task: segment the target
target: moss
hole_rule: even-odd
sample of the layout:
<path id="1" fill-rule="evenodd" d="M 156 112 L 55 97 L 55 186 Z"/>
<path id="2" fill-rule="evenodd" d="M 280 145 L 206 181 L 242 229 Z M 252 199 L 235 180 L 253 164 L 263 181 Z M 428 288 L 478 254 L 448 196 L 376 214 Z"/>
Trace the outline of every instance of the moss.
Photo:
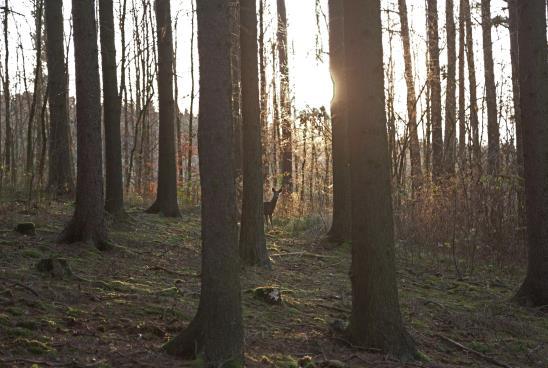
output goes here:
<path id="1" fill-rule="evenodd" d="M 13 316 L 20 316 L 24 314 L 24 312 L 21 308 L 17 307 L 9 307 L 5 310 Z"/>
<path id="2" fill-rule="evenodd" d="M 30 320 L 25 320 L 23 321 L 19 321 L 16 323 L 16 327 L 19 327 L 24 328 L 30 330 L 36 330 L 40 325 L 36 321 Z"/>
<path id="3" fill-rule="evenodd" d="M 0 314 L 0 326 L 9 327 L 10 327 L 13 325 L 11 319 L 7 314 L 1 313 Z"/>
<path id="4" fill-rule="evenodd" d="M 23 337 L 29 337 L 33 336 L 33 332 L 28 329 L 20 327 L 16 327 L 12 328 L 7 328 L 6 330 L 6 334 L 7 336 L 12 338 Z"/>
<path id="5" fill-rule="evenodd" d="M 41 342 L 37 340 L 31 340 L 23 338 L 20 338 L 15 341 L 19 346 L 27 351 L 32 354 L 37 355 L 43 355 L 55 353 L 56 351 L 54 348 L 45 343 Z"/>
<path id="6" fill-rule="evenodd" d="M 29 258 L 41 258 L 43 255 L 39 250 L 35 249 L 27 249 L 21 252 L 22 256 Z"/>

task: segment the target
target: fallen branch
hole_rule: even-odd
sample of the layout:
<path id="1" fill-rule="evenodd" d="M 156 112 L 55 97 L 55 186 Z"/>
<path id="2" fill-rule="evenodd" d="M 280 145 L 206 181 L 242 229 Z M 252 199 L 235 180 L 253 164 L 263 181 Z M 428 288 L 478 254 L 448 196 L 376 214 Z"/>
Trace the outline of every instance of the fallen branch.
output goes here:
<path id="1" fill-rule="evenodd" d="M 280 253 L 270 255 L 273 257 L 292 256 L 301 256 L 317 258 L 339 258 L 335 256 L 324 255 L 307 252 L 303 251 L 304 252 L 298 252 Z"/>
<path id="2" fill-rule="evenodd" d="M 438 337 L 447 342 L 465 351 L 473 354 L 491 363 L 500 367 L 507 368 L 512 368 L 512 367 L 493 358 L 477 351 L 473 349 L 467 347 L 462 344 L 447 337 L 442 335 L 437 335 Z"/>

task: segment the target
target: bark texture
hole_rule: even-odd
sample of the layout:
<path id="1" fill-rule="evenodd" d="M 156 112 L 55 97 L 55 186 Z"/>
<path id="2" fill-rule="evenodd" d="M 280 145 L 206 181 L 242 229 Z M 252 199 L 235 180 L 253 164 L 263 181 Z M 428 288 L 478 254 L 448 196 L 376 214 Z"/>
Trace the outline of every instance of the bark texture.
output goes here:
<path id="1" fill-rule="evenodd" d="M 76 205 L 73 217 L 60 236 L 59 241 L 69 243 L 80 242 L 92 242 L 101 250 L 107 249 L 109 245 L 107 238 L 107 230 L 104 219 L 104 206 L 102 160 L 101 118 L 101 105 L 97 37 L 95 13 L 95 2 L 87 0 L 72 0 L 72 11 L 74 23 L 74 51 L 76 78 L 77 120 L 77 172 Z"/>
<path id="2" fill-rule="evenodd" d="M 104 131 L 105 139 L 105 172 L 106 176 L 105 207 L 106 211 L 112 215 L 119 216 L 124 214 L 121 144 L 120 118 L 121 114 L 121 100 L 118 93 L 116 63 L 115 35 L 113 9 L 113 0 L 99 0 L 100 32 L 103 90 Z"/>
<path id="3" fill-rule="evenodd" d="M 243 190 L 241 224 L 240 238 L 239 242 L 240 256 L 243 262 L 248 265 L 270 266 L 266 245 L 263 216 L 263 172 L 261 134 L 262 133 L 258 73 L 257 12 L 255 0 L 240 0 L 240 9 L 241 82 L 242 104 L 243 161 Z"/>
<path id="4" fill-rule="evenodd" d="M 519 8 L 518 25 L 520 96 L 523 128 L 525 182 L 527 225 L 528 259 L 527 275 L 515 298 L 521 304 L 531 306 L 548 306 L 548 149 L 548 124 L 546 120 L 548 113 L 548 81 L 547 48 L 545 5 L 543 0 L 518 1 Z"/>
<path id="5" fill-rule="evenodd" d="M 453 0 L 446 0 L 446 19 L 447 41 L 447 51 L 448 55 L 446 93 L 445 116 L 444 161 L 445 171 L 446 175 L 451 176 L 455 174 L 456 152 L 456 66 L 457 62 L 456 49 L 456 29 L 454 17 L 454 4 Z"/>
<path id="6" fill-rule="evenodd" d="M 200 67 L 200 87 L 198 140 L 200 161 L 202 208 L 202 284 L 199 308 L 195 318 L 186 330 L 165 346 L 168 353 L 180 356 L 186 356 L 203 353 L 206 367 L 243 366 L 243 331 L 239 271 L 239 256 L 237 238 L 233 146 L 231 68 L 230 61 L 231 40 L 229 18 L 230 0 L 197 0 L 198 29 L 198 43 Z"/>
<path id="7" fill-rule="evenodd" d="M 48 80 L 48 93 L 50 117 L 49 152 L 49 172 L 48 187 L 49 191 L 58 194 L 71 193 L 74 189 L 73 173 L 69 142 L 70 129 L 67 103 L 68 99 L 68 87 L 67 83 L 68 75 L 65 62 L 63 15 L 62 8 L 63 0 L 45 0 L 45 19 Z"/>
<path id="8" fill-rule="evenodd" d="M 396 279 L 393 217 L 391 193 L 390 166 L 386 125 L 381 16 L 380 1 L 346 0 L 344 4 L 346 59 L 347 73 L 353 77 L 347 79 L 348 122 L 349 127 L 351 171 L 352 205 L 352 263 L 351 270 L 352 292 L 352 309 L 349 330 L 350 337 L 355 345 L 378 348 L 403 360 L 413 359 L 416 353 L 413 341 L 403 326 L 399 305 Z"/>
<path id="9" fill-rule="evenodd" d="M 170 0 L 155 0 L 155 6 L 157 25 L 158 61 L 158 85 L 159 107 L 159 143 L 158 166 L 158 181 L 156 202 L 146 211 L 150 213 L 158 213 L 167 217 L 181 217 L 177 201 L 177 175 L 175 141 L 175 107 L 173 93 L 173 43 L 170 4 Z"/>

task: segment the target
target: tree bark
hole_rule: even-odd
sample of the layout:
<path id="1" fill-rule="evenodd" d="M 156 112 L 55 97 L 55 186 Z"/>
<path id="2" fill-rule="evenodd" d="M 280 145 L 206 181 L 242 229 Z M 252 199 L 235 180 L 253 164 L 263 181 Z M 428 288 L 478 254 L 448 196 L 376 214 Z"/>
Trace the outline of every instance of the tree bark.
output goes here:
<path id="1" fill-rule="evenodd" d="M 407 104 L 408 120 L 409 142 L 411 164 L 412 186 L 414 191 L 417 191 L 422 182 L 422 175 L 420 145 L 418 135 L 417 112 L 417 99 L 416 95 L 412 60 L 408 19 L 407 5 L 406 0 L 398 0 L 401 29 L 401 35 L 404 54 L 405 76 L 407 91 Z"/>
<path id="2" fill-rule="evenodd" d="M 470 106 L 470 122 L 472 137 L 472 163 L 477 169 L 481 169 L 481 148 L 479 136 L 479 123 L 478 114 L 477 91 L 477 84 L 475 64 L 473 36 L 471 17 L 470 0 L 463 0 L 466 37 L 466 46 L 468 70 Z"/>
<path id="3" fill-rule="evenodd" d="M 348 155 L 348 134 L 347 111 L 345 105 L 345 64 L 344 31 L 344 5 L 342 0 L 329 0 L 329 45 L 331 77 L 334 85 L 334 94 L 331 104 L 332 138 L 333 176 L 333 215 L 332 226 L 328 233 L 329 240 L 338 243 L 350 240 L 351 217 L 350 208 L 350 183 Z M 306 161 L 306 150 L 304 157 Z M 303 184 L 304 182 L 304 171 L 303 173 Z"/>
<path id="4" fill-rule="evenodd" d="M 68 109 L 68 90 L 67 79 L 68 73 L 65 62 L 63 14 L 62 12 L 63 0 L 45 0 L 45 8 L 46 44 L 48 76 L 48 89 L 50 118 L 49 153 L 48 190 L 58 195 L 70 193 L 74 190 L 73 172 L 69 140 L 70 131 Z"/>
<path id="5" fill-rule="evenodd" d="M 548 182 L 546 178 L 548 174 L 548 126 L 546 120 L 548 113 L 548 83 L 547 47 L 545 5 L 543 0 L 518 1 L 519 8 L 518 25 L 520 95 L 523 130 L 525 182 L 527 225 L 528 261 L 527 276 L 514 298 L 521 304 L 531 306 L 548 306 Z"/>
<path id="6" fill-rule="evenodd" d="M 5 63 L 4 68 L 5 74 L 3 86 L 4 87 L 5 121 L 5 131 L 4 154 L 3 160 L 0 158 L 0 162 L 3 162 L 3 167 L 0 172 L 4 172 L 9 175 L 11 171 L 12 151 L 12 136 L 10 115 L 11 117 L 10 105 L 11 97 L 10 93 L 9 56 L 9 43 L 8 30 L 9 4 L 8 0 L 5 0 L 4 5 L 4 29 Z M 4 174 L 1 174 L 0 181 L 0 183 Z"/>
<path id="7" fill-rule="evenodd" d="M 258 54 L 256 4 L 256 0 L 240 0 L 240 7 L 241 82 L 242 102 L 243 154 L 243 192 L 239 251 L 242 261 L 246 264 L 270 267 L 270 262 L 267 251 L 264 231 L 263 210 L 263 175 L 261 133 L 262 132 L 258 72 Z"/>
<path id="8" fill-rule="evenodd" d="M 445 173 L 449 176 L 453 176 L 455 172 L 456 154 L 456 65 L 457 61 L 456 50 L 456 29 L 454 17 L 454 4 L 453 0 L 446 0 L 446 20 L 448 61 L 447 68 L 446 100 L 445 111 L 445 147 L 444 151 Z"/>
<path id="9" fill-rule="evenodd" d="M 466 107 L 465 84 L 465 37 L 464 0 L 460 0 L 459 11 L 459 55 L 458 68 L 459 77 L 458 88 L 459 92 L 458 105 L 459 135 L 458 143 L 459 147 L 458 151 L 459 157 L 459 169 L 463 171 L 466 158 Z"/>
<path id="10" fill-rule="evenodd" d="M 114 27 L 113 0 L 99 0 L 100 32 L 103 90 L 104 131 L 105 135 L 105 166 L 106 182 L 105 210 L 113 216 L 124 216 L 123 190 L 120 123 L 121 111 L 121 97 L 118 93 L 116 65 L 115 32 Z"/>
<path id="11" fill-rule="evenodd" d="M 489 175 L 497 175 L 499 171 L 500 140 L 500 136 L 498 123 L 496 87 L 495 82 L 492 43 L 491 27 L 492 22 L 491 17 L 491 0 L 481 0 L 482 30 L 483 42 L 484 69 L 488 122 L 488 152 L 487 163 Z"/>
<path id="12" fill-rule="evenodd" d="M 158 182 L 156 202 L 145 212 L 152 213 L 158 213 L 167 217 L 181 217 L 177 201 L 177 177 L 174 122 L 173 71 L 173 43 L 170 4 L 169 0 L 155 0 L 155 6 L 157 25 L 158 67 L 159 124 Z"/>
<path id="13" fill-rule="evenodd" d="M 198 20 L 198 40 L 200 68 L 200 84 L 198 145 L 199 143 L 202 205 L 202 286 L 199 306 L 197 314 L 186 330 L 166 345 L 167 353 L 179 356 L 191 356 L 197 353 L 203 355 L 207 367 L 243 366 L 243 331 L 239 271 L 239 259 L 237 239 L 233 144 L 231 69 L 230 61 L 231 43 L 229 12 L 230 0 L 197 0 Z"/>
<path id="14" fill-rule="evenodd" d="M 292 175 L 293 171 L 292 150 L 291 110 L 289 77 L 288 54 L 287 18 L 285 0 L 277 0 L 277 13 L 278 17 L 277 30 L 277 40 L 280 76 L 280 100 L 281 118 L 282 140 L 281 164 L 283 179 L 283 187 L 286 194 L 293 191 L 293 180 Z"/>
<path id="15" fill-rule="evenodd" d="M 443 148 L 442 125 L 441 98 L 440 65 L 439 33 L 438 30 L 438 19 L 437 0 L 428 0 L 427 10 L 428 18 L 428 44 L 429 56 L 428 75 L 430 86 L 431 120 L 432 128 L 432 176 L 435 182 L 442 176 L 443 168 Z"/>
<path id="16" fill-rule="evenodd" d="M 378 348 L 403 360 L 413 359 L 416 354 L 414 343 L 403 326 L 399 305 L 396 280 L 394 234 L 390 176 L 390 159 L 388 153 L 384 89 L 381 14 L 380 1 L 346 0 L 344 5 L 346 60 L 347 80 L 347 94 L 350 149 L 352 201 L 352 263 L 351 270 L 352 292 L 352 312 L 348 331 L 354 344 L 361 346 Z"/>
<path id="17" fill-rule="evenodd" d="M 107 230 L 104 219 L 104 206 L 102 161 L 101 118 L 101 110 L 98 54 L 95 12 L 95 1 L 83 0 L 72 0 L 72 11 L 74 23 L 74 58 L 76 70 L 77 128 L 77 172 L 76 205 L 73 217 L 60 235 L 59 242 L 73 243 L 78 241 L 93 242 L 99 249 L 104 250 L 110 247 L 107 238 Z"/>
<path id="18" fill-rule="evenodd" d="M 508 0 L 509 14 L 509 23 L 510 41 L 511 55 L 512 77 L 512 86 L 515 127 L 516 147 L 516 160 L 518 175 L 523 179 L 523 142 L 522 129 L 520 95 L 519 61 L 518 18 L 519 17 L 517 0 Z"/>

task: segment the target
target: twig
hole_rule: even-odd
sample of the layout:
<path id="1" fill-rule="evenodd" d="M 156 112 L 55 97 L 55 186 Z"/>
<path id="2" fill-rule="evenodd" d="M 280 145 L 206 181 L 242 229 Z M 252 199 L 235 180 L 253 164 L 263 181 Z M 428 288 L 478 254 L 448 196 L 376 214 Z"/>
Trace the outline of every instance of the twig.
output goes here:
<path id="1" fill-rule="evenodd" d="M 465 351 L 473 354 L 491 363 L 500 367 L 507 368 L 512 368 L 512 367 L 495 359 L 477 351 L 473 349 L 467 347 L 458 342 L 451 339 L 445 336 L 441 335 L 437 335 L 438 337 L 447 342 Z"/>
<path id="2" fill-rule="evenodd" d="M 324 255 L 307 252 L 303 251 L 304 252 L 296 252 L 282 253 L 272 254 L 271 257 L 293 256 L 302 256 L 318 258 L 339 258 L 335 256 Z"/>
<path id="3" fill-rule="evenodd" d="M 370 347 L 365 347 L 352 344 L 351 342 L 343 338 L 335 336 L 331 336 L 330 338 L 344 343 L 345 344 L 349 347 L 354 349 L 363 351 L 368 352 L 378 353 L 382 352 L 382 349 Z"/>
<path id="4" fill-rule="evenodd" d="M 27 290 L 28 291 L 29 291 L 37 297 L 40 298 L 40 297 L 39 293 L 29 286 L 26 285 L 16 281 L 14 281 L 3 279 L 4 282 L 11 284 L 11 286 L 18 286 Z"/>

